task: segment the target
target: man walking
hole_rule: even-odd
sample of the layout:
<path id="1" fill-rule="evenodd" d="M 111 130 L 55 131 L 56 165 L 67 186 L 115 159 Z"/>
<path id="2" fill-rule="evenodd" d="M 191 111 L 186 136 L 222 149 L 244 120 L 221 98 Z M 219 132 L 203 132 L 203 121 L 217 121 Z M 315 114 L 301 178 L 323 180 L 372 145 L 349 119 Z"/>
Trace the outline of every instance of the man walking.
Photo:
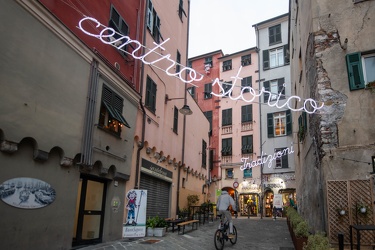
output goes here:
<path id="1" fill-rule="evenodd" d="M 231 213 L 229 210 L 229 206 L 231 205 L 233 210 L 236 211 L 237 211 L 235 203 L 233 199 L 228 193 L 226 190 L 222 190 L 222 192 L 218 199 L 217 206 L 217 210 L 218 210 L 220 214 L 224 215 L 227 219 L 229 223 L 229 238 L 233 238 L 234 237 L 233 230 L 233 223 Z"/>

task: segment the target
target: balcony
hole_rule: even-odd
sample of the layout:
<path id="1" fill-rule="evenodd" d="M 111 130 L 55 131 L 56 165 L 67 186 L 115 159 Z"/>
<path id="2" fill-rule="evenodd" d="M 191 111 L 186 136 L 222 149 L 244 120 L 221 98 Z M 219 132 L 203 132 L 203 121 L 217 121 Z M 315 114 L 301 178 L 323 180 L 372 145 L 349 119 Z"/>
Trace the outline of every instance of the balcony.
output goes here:
<path id="1" fill-rule="evenodd" d="M 227 125 L 229 126 L 223 126 L 222 128 L 222 132 L 223 136 L 225 134 L 232 134 L 232 125 Z"/>
<path id="2" fill-rule="evenodd" d="M 241 124 L 241 132 L 250 131 L 254 130 L 253 129 L 253 122 L 251 121 L 249 122 L 245 122 Z"/>
<path id="3" fill-rule="evenodd" d="M 221 163 L 223 164 L 232 163 L 232 156 L 231 155 L 229 156 L 222 156 L 221 159 Z"/>

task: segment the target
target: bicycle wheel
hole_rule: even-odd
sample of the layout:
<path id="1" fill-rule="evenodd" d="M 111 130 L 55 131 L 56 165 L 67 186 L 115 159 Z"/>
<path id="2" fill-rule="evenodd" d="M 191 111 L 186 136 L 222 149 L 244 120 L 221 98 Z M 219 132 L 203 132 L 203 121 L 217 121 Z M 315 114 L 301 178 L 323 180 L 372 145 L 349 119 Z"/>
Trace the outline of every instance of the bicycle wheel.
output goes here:
<path id="1" fill-rule="evenodd" d="M 224 247 L 224 241 L 222 233 L 223 232 L 219 229 L 217 229 L 215 233 L 214 238 L 215 248 L 218 250 L 222 250 Z"/>
<path id="2" fill-rule="evenodd" d="M 233 245 L 236 244 L 237 240 L 237 231 L 235 226 L 233 224 L 233 228 L 234 238 L 229 239 L 230 241 Z"/>

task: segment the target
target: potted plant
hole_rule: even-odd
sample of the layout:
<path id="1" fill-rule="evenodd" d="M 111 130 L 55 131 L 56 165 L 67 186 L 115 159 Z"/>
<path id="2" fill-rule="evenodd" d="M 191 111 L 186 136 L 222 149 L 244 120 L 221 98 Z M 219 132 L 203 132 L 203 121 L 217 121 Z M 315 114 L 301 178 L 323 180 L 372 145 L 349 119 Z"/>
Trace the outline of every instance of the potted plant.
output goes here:
<path id="1" fill-rule="evenodd" d="M 155 226 L 153 230 L 154 230 L 154 236 L 159 237 L 163 237 L 165 235 L 166 231 L 167 223 L 165 219 L 158 216 L 156 216 L 154 217 L 155 221 Z"/>
<path id="2" fill-rule="evenodd" d="M 147 236 L 151 237 L 154 236 L 154 229 L 156 225 L 156 221 L 157 222 L 155 217 L 150 217 L 150 218 L 146 220 L 146 226 L 147 232 Z"/>
<path id="3" fill-rule="evenodd" d="M 321 232 L 316 232 L 318 233 L 310 235 L 309 234 L 307 243 L 304 249 L 304 250 L 308 250 L 325 249 L 330 249 L 329 239 L 328 238 L 325 234 Z"/>
<path id="4" fill-rule="evenodd" d="M 369 208 L 366 204 L 362 202 L 362 199 L 357 205 L 357 212 L 361 214 L 366 215 L 368 213 L 369 209 Z"/>

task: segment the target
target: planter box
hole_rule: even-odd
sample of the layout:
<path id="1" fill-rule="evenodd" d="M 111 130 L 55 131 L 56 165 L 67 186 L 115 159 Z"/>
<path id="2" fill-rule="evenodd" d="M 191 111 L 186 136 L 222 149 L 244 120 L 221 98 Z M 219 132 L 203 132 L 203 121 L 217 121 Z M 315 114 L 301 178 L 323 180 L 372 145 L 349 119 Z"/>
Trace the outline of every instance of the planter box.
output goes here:
<path id="1" fill-rule="evenodd" d="M 306 237 L 295 237 L 294 241 L 295 249 L 298 250 L 303 250 L 304 243 L 307 244 L 307 242 L 308 238 Z"/>
<path id="2" fill-rule="evenodd" d="M 163 228 L 154 228 L 153 231 L 153 235 L 156 237 L 161 237 L 165 236 L 166 232 L 166 228 L 165 227 Z"/>
<path id="3" fill-rule="evenodd" d="M 150 227 L 148 227 L 146 233 L 147 233 L 146 236 L 150 237 L 154 236 L 154 229 Z"/>

